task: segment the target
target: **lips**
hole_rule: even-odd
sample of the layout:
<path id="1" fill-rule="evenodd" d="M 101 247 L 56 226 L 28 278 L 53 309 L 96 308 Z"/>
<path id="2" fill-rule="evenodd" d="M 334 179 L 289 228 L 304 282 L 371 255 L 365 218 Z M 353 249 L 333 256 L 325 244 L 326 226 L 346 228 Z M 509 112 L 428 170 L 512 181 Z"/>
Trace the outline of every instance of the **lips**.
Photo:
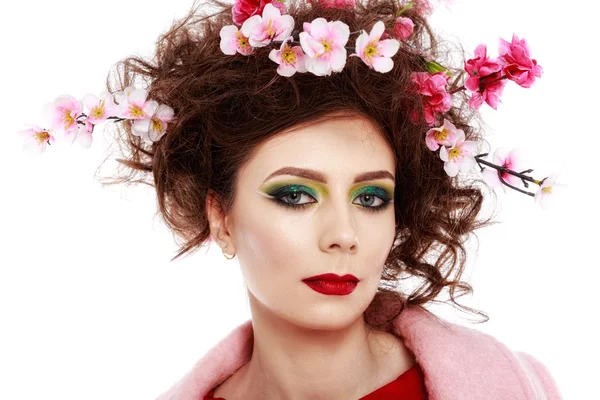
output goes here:
<path id="1" fill-rule="evenodd" d="M 305 284 L 315 291 L 327 295 L 348 295 L 354 291 L 358 284 L 357 282 L 347 281 L 316 280 L 318 281 L 303 281 Z"/>
<path id="2" fill-rule="evenodd" d="M 348 274 L 341 276 L 331 273 L 326 273 L 328 274 L 323 274 L 303 279 L 303 281 L 322 281 L 345 282 L 359 282 L 359 279 L 354 276 L 355 275 Z"/>

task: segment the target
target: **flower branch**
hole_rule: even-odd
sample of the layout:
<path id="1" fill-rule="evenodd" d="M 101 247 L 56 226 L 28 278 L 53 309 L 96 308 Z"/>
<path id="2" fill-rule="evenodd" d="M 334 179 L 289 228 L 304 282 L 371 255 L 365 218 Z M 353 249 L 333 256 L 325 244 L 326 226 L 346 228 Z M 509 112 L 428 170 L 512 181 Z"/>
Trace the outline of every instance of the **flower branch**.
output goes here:
<path id="1" fill-rule="evenodd" d="M 494 164 L 488 161 L 482 159 L 482 157 L 488 156 L 489 153 L 482 153 L 484 154 L 479 154 L 474 157 L 482 172 L 486 169 L 480 165 L 482 164 L 497 170 L 498 177 L 503 184 L 515 190 L 533 197 L 536 195 L 534 193 L 528 192 L 516 187 L 509 183 L 504 179 L 503 174 L 509 174 L 520 178 L 524 186 L 528 187 L 527 182 L 531 182 L 541 186 L 547 177 L 541 180 L 541 181 L 524 174 L 533 172 L 533 169 L 529 169 L 521 172 L 517 172 L 503 166 Z"/>
<path id="2" fill-rule="evenodd" d="M 47 146 L 55 142 L 57 134 L 72 144 L 76 139 L 84 148 L 90 147 L 93 137 L 95 126 L 109 120 L 116 122 L 132 120 L 132 133 L 148 144 L 158 141 L 166 131 L 167 125 L 174 120 L 174 110 L 170 107 L 147 99 L 147 90 L 128 87 L 123 91 L 116 93 L 116 100 L 111 93 L 104 92 L 98 97 L 91 94 L 86 95 L 81 101 L 71 96 L 60 96 L 46 106 L 46 110 L 49 121 L 50 129 L 43 128 L 32 124 L 30 129 L 18 132 L 25 138 L 24 150 L 42 153 Z M 83 112 L 85 107 L 87 113 Z"/>

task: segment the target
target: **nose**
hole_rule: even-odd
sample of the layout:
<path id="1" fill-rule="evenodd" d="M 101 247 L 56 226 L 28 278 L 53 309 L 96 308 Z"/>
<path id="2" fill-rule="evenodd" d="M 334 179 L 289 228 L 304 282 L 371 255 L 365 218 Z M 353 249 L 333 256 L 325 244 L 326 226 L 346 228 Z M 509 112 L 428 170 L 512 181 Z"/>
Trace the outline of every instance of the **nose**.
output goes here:
<path id="1" fill-rule="evenodd" d="M 352 207 L 354 206 L 347 203 L 347 199 L 340 195 L 340 200 L 335 200 L 332 195 L 329 200 L 331 202 L 322 211 L 323 213 L 317 222 L 320 226 L 322 234 L 320 243 L 322 250 L 328 252 L 334 250 L 353 253 L 357 251 L 358 243 L 358 239 Z"/>

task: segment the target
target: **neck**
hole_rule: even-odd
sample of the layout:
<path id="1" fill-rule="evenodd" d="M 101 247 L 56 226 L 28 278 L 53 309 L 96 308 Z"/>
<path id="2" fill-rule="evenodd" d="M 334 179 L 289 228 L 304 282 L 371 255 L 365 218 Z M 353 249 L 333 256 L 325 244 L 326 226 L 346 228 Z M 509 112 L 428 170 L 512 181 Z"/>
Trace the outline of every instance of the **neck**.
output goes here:
<path id="1" fill-rule="evenodd" d="M 246 394 L 248 399 L 283 399 L 287 400 L 306 399 L 338 399 L 359 398 L 369 393 L 370 385 L 377 373 L 378 359 L 373 341 L 376 335 L 370 333 L 362 315 L 353 322 L 340 327 L 321 327 L 301 326 L 278 316 L 266 309 L 249 293 L 254 335 L 252 359 L 244 367 L 242 380 L 248 384 Z"/>

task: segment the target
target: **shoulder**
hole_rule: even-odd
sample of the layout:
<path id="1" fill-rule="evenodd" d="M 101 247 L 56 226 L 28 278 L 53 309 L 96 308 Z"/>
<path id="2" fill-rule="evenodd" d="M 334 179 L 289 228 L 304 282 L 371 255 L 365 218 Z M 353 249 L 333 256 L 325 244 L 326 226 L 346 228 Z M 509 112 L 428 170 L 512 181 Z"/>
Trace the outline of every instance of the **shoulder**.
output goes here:
<path id="1" fill-rule="evenodd" d="M 403 311 L 395 322 L 396 332 L 415 356 L 424 373 L 429 392 L 439 399 L 454 393 L 472 398 L 490 398 L 501 399 L 518 398 L 530 400 L 556 400 L 561 398 L 555 383 L 547 369 L 537 360 L 527 353 L 514 351 L 494 336 L 472 327 L 445 320 L 420 307 L 409 307 Z"/>

